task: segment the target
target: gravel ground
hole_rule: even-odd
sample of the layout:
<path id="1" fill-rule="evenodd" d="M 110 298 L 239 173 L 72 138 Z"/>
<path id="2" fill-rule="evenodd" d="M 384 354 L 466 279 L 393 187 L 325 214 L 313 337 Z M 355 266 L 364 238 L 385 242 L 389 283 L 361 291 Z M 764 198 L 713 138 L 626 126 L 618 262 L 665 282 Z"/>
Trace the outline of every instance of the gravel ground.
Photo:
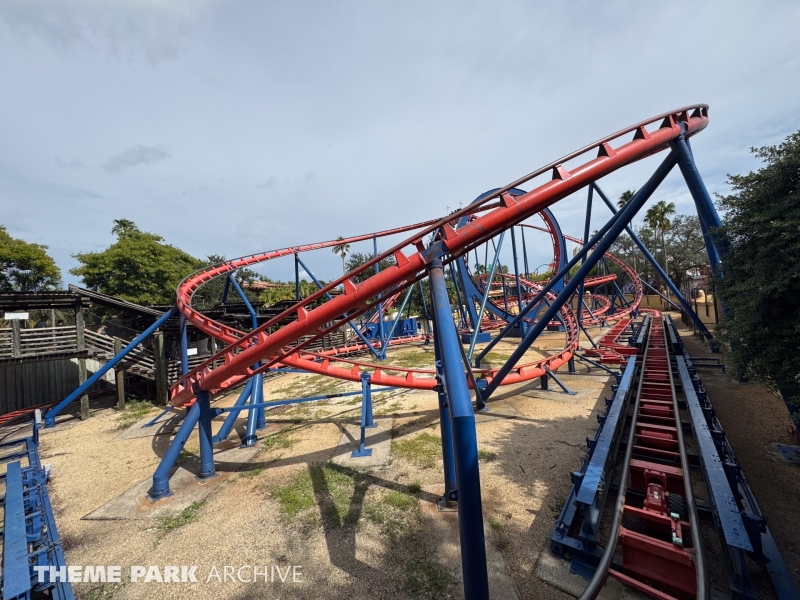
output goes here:
<path id="1" fill-rule="evenodd" d="M 74 586 L 80 598 L 148 598 L 412 598 L 459 597 L 458 580 L 435 560 L 436 540 L 421 527 L 415 496 L 442 483 L 441 459 L 434 459 L 432 465 L 396 451 L 390 464 L 363 473 L 333 468 L 328 463 L 340 438 L 342 422 L 359 418 L 358 397 L 284 408 L 267 413 L 271 428 L 260 439 L 261 452 L 239 472 L 218 486 L 196 510 L 195 516 L 166 523 L 151 521 L 88 521 L 81 518 L 152 474 L 171 439 L 167 436 L 116 441 L 119 415 L 111 410 L 98 411 L 92 419 L 48 432 L 42 438 L 42 460 L 53 464 L 51 494 L 69 565 L 122 565 L 125 583 L 130 565 L 197 565 L 198 583 L 164 585 L 137 583 L 109 584 L 85 583 Z M 476 424 L 482 453 L 481 478 L 485 520 L 490 524 L 488 541 L 500 550 L 522 598 L 569 598 L 536 578 L 533 571 L 570 487 L 570 471 L 578 468 L 585 451 L 585 439 L 597 427 L 596 415 L 610 389 L 606 376 L 582 373 L 562 378 L 577 396 L 538 391 L 538 381 L 499 390 L 488 417 Z M 409 391 L 376 396 L 375 414 L 393 417 L 394 443 L 415 442 L 419 435 L 438 436 L 438 403 L 434 392 Z M 222 576 L 224 566 L 302 565 L 301 582 L 248 583 L 207 581 L 215 566 Z M 356 390 L 359 385 L 306 375 L 287 375 L 265 382 L 266 399 Z M 563 334 L 547 333 L 530 356 L 540 355 L 562 346 Z M 196 435 L 186 444 L 190 453 L 198 450 Z M 309 484 L 311 504 L 303 506 L 305 484 Z M 497 353 L 510 352 L 513 344 L 496 348 Z M 294 501 L 300 509 L 292 515 L 287 507 Z M 410 352 L 409 347 L 391 351 L 392 355 Z M 235 396 L 216 401 L 230 406 Z"/>
<path id="2" fill-rule="evenodd" d="M 699 369 L 698 373 L 757 501 L 764 515 L 783 558 L 796 583 L 800 588 L 800 519 L 797 512 L 797 500 L 800 495 L 800 467 L 783 460 L 775 449 L 774 444 L 795 445 L 787 429 L 790 419 L 785 405 L 779 397 L 758 384 L 737 382 L 730 369 L 724 375 L 715 370 Z M 708 346 L 694 337 L 689 329 L 681 329 L 681 334 L 687 348 L 692 356 L 715 356 L 724 359 L 724 355 L 712 354 Z"/>

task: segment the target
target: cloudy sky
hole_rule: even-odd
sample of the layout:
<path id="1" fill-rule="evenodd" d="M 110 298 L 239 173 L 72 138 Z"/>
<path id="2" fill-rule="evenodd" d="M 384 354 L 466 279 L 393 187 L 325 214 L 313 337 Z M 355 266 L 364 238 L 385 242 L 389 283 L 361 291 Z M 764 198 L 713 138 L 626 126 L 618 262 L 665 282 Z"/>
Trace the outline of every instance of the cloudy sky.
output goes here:
<path id="1" fill-rule="evenodd" d="M 104 249 L 112 240 L 112 219 L 127 218 L 197 257 L 220 253 L 232 258 L 262 250 L 368 232 L 432 218 L 609 133 L 659 113 L 699 101 L 710 105 L 710 126 L 692 141 L 698 165 L 711 192 L 725 192 L 725 175 L 754 169 L 749 147 L 777 143 L 800 125 L 800 2 L 650 2 L 297 2 L 181 0 L 2 0 L 0 10 L 0 220 L 14 236 L 48 245 L 70 283 L 74 252 Z M 660 159 L 656 157 L 622 170 L 600 183 L 610 196 L 641 185 Z M 581 235 L 583 195 L 558 204 L 554 210 L 566 233 Z M 673 200 L 681 213 L 693 208 L 676 169 L 653 200 Z M 341 261 L 326 250 L 311 258 L 317 275 L 330 278 L 341 272 Z M 274 277 L 289 277 L 288 262 L 264 271 Z M 528 243 L 545 256 L 545 236 Z M 592 226 L 598 227 L 607 214 L 599 213 Z"/>

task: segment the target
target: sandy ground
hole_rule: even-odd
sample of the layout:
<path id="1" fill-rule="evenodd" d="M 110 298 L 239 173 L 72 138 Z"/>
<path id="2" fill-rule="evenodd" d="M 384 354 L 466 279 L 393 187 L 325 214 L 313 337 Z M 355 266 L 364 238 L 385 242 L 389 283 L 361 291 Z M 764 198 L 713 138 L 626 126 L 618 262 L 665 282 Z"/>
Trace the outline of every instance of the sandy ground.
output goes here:
<path id="1" fill-rule="evenodd" d="M 747 480 L 764 515 L 783 558 L 796 583 L 800 588 L 800 521 L 797 510 L 797 500 L 800 495 L 800 467 L 783 460 L 775 449 L 775 444 L 795 445 L 787 429 L 790 419 L 785 405 L 779 397 L 758 384 L 737 382 L 730 370 L 724 375 L 712 369 L 699 369 L 698 372 Z M 682 329 L 681 334 L 687 348 L 692 356 L 712 356 L 724 359 L 724 355 L 712 354 L 708 346 L 692 336 L 690 329 Z"/>
<path id="2" fill-rule="evenodd" d="M 395 448 L 415 448 L 413 443 L 438 434 L 438 405 L 435 393 L 412 391 L 375 396 L 375 415 L 393 418 L 393 455 L 388 465 L 356 470 L 330 464 L 344 424 L 358 420 L 359 396 L 280 409 L 268 413 L 269 429 L 259 435 L 259 455 L 214 490 L 191 518 L 169 522 L 137 520 L 95 521 L 81 518 L 152 474 L 170 441 L 169 435 L 118 441 L 120 415 L 112 410 L 100 410 L 90 420 L 62 425 L 42 436 L 42 461 L 53 464 L 51 495 L 68 562 L 73 565 L 122 565 L 123 584 L 77 583 L 74 590 L 82 598 L 448 598 L 462 595 L 453 567 L 436 559 L 437 539 L 421 525 L 417 499 L 429 500 L 427 491 L 443 484 L 441 458 L 431 460 Z M 570 487 L 570 471 L 579 467 L 585 452 L 585 440 L 597 427 L 596 415 L 610 389 L 606 375 L 583 373 L 562 378 L 577 396 L 538 391 L 538 381 L 499 390 L 488 417 L 478 421 L 483 507 L 490 542 L 501 552 L 521 598 L 569 599 L 532 574 Z M 798 519 L 791 512 L 800 482 L 796 468 L 777 461 L 769 447 L 772 442 L 790 443 L 783 431 L 785 419 L 774 397 L 752 384 L 742 387 L 726 378 L 703 372 L 702 377 L 768 520 L 783 525 L 774 534 L 788 561 L 796 568 Z M 360 389 L 359 385 L 306 375 L 286 375 L 265 383 L 266 400 Z M 197 584 L 127 583 L 130 565 L 196 565 Z M 222 577 L 224 566 L 301 567 L 299 583 L 272 575 L 275 581 L 250 583 L 216 581 L 214 567 Z M 422 367 L 430 358 L 430 347 L 393 349 L 388 362 Z M 550 333 L 543 337 L 535 356 L 560 347 L 564 334 Z M 188 452 L 197 454 L 196 433 L 187 444 Z M 221 405 L 233 404 L 234 396 L 216 400 Z M 497 347 L 495 359 L 514 346 Z"/>

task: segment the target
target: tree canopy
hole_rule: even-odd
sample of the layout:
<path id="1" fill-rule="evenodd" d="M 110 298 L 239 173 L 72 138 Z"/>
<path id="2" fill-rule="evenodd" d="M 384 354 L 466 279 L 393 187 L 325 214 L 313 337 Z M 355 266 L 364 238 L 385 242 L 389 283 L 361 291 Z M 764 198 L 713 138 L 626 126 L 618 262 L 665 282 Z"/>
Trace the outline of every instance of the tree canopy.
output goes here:
<path id="1" fill-rule="evenodd" d="M 731 344 L 730 358 L 741 372 L 781 393 L 797 420 L 797 410 L 800 405 L 800 354 L 797 350 L 800 345 L 800 252 L 800 131 L 787 137 L 782 144 L 750 150 L 766 164 L 760 169 L 745 175 L 728 175 L 728 182 L 732 189 L 731 195 L 718 196 L 719 207 L 724 211 L 722 227 L 713 236 L 724 235 L 730 246 L 723 260 L 723 277 L 717 281 L 717 287 L 728 311 L 720 325 L 720 335 Z"/>
<path id="2" fill-rule="evenodd" d="M 26 242 L 21 239 L 13 238 L 7 231 L 5 226 L 0 225 L 0 291 L 41 291 L 55 289 L 61 285 L 61 272 L 52 257 L 47 254 L 48 247 L 44 245 Z"/>
<path id="3" fill-rule="evenodd" d="M 102 252 L 77 253 L 73 256 L 82 264 L 70 270 L 71 274 L 81 277 L 85 287 L 141 304 L 171 304 L 175 302 L 175 289 L 182 279 L 205 264 L 199 260 L 179 249 L 164 242 L 164 238 L 156 234 L 142 231 L 130 220 L 115 220 L 112 230 L 118 240 Z"/>

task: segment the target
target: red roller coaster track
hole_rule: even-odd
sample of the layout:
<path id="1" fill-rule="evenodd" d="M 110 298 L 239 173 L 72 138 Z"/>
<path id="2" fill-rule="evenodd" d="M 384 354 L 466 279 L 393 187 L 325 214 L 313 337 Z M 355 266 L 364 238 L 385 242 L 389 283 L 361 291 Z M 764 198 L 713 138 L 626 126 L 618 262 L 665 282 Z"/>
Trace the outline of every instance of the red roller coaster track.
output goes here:
<path id="1" fill-rule="evenodd" d="M 244 333 L 209 319 L 191 307 L 191 297 L 203 283 L 242 267 L 303 251 L 331 247 L 343 241 L 337 240 L 267 252 L 230 261 L 195 273 L 179 284 L 177 291 L 177 306 L 187 320 L 206 333 L 229 344 L 225 349 L 189 373 L 172 388 L 172 403 L 178 407 L 191 399 L 196 388 L 210 391 L 227 388 L 278 363 L 348 379 L 359 378 L 358 362 L 349 370 L 314 360 L 318 355 L 300 352 L 304 345 L 358 316 L 375 304 L 378 295 L 400 291 L 424 277 L 430 251 L 424 247 L 423 237 L 439 229 L 444 233 L 443 247 L 450 255 L 443 260 L 449 262 L 516 224 L 598 179 L 624 166 L 666 149 L 681 133 L 680 123 L 684 124 L 687 138 L 704 129 L 708 122 L 708 105 L 694 105 L 654 117 L 613 134 L 549 164 L 502 188 L 495 193 L 444 218 L 388 231 L 349 238 L 346 243 L 412 231 L 411 236 L 360 267 L 359 272 L 388 257 L 394 256 L 396 264 L 358 284 L 352 282 L 350 273 L 330 283 L 250 333 Z M 535 364 L 517 366 L 503 383 L 524 381 L 542 375 L 547 367 L 553 370 L 570 360 L 577 343 Z M 431 376 L 419 377 L 410 369 L 404 378 L 389 374 L 378 367 L 373 376 L 373 383 L 427 389 L 436 385 Z M 535 178 L 552 172 L 552 178 L 519 197 L 506 192 Z M 306 307 L 323 299 L 326 293 L 342 284 L 345 292 L 313 308 Z M 452 226 L 457 220 L 475 212 L 484 213 L 457 230 Z M 593 152 L 597 154 L 581 164 L 567 168 L 565 164 Z M 270 329 L 288 318 L 297 319 L 269 334 Z M 211 368 L 215 360 L 223 360 L 221 367 Z M 619 139 L 632 133 L 634 138 L 626 141 Z M 483 374 L 491 380 L 492 371 Z M 301 344 L 297 340 L 312 336 Z"/>

